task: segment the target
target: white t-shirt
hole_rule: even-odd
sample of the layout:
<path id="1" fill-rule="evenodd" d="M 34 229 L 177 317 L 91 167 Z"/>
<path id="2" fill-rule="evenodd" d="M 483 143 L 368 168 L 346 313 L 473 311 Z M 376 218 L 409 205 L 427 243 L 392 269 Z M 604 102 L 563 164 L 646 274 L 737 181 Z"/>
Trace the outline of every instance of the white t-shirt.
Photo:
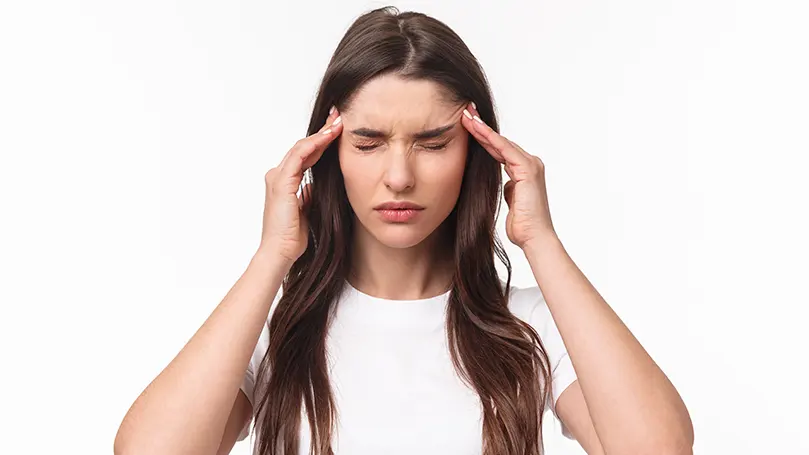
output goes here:
<path id="1" fill-rule="evenodd" d="M 387 300 L 366 295 L 346 282 L 327 336 L 329 376 L 337 409 L 337 420 L 332 445 L 335 454 L 368 455 L 375 454 L 480 454 L 482 446 L 482 415 L 479 395 L 459 379 L 450 358 L 445 325 L 448 293 L 431 298 L 415 300 Z M 539 288 L 512 288 L 508 306 L 514 315 L 533 326 L 544 344 L 552 370 L 552 400 L 546 408 L 556 415 L 555 404 L 562 392 L 577 378 L 562 339 Z M 247 369 L 241 388 L 255 409 L 254 379 L 269 344 L 268 318 Z M 308 453 L 311 438 L 309 424 L 302 409 L 299 441 L 301 454 Z M 239 440 L 246 439 L 250 425 L 241 431 Z M 270 310 L 270 317 L 280 297 L 280 291 Z M 563 424 L 562 434 L 573 438 Z"/>

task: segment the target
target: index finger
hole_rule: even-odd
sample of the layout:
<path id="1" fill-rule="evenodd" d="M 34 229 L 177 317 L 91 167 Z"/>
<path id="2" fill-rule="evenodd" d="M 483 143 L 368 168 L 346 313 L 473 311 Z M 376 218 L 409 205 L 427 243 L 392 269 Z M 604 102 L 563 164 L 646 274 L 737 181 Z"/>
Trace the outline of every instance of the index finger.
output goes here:
<path id="1" fill-rule="evenodd" d="M 529 162 L 529 158 L 523 153 L 512 145 L 510 141 L 495 131 L 490 127 L 478 116 L 475 110 L 473 116 L 468 117 L 464 124 L 476 138 L 480 139 L 486 143 L 491 149 L 506 162 L 503 164 L 520 165 L 524 165 Z"/>
<path id="2" fill-rule="evenodd" d="M 325 150 L 332 141 L 339 136 L 342 130 L 342 119 L 336 110 L 327 118 L 327 122 L 321 130 L 305 138 L 298 141 L 292 148 L 279 166 L 283 174 L 289 176 L 293 175 L 302 177 L 303 172 L 317 162 Z"/>

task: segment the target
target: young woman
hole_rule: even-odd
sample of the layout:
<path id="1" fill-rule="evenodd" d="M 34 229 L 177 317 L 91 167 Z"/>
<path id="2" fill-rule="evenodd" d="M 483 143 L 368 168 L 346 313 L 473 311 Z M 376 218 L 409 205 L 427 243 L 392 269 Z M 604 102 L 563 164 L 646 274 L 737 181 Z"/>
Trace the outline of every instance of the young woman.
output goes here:
<path id="1" fill-rule="evenodd" d="M 186 346 L 134 403 L 118 430 L 115 453 L 184 454 L 224 454 L 254 426 L 255 454 L 362 454 L 541 454 L 545 410 L 560 418 L 564 434 L 580 443 L 589 454 L 690 454 L 694 435 L 688 412 L 673 385 L 570 259 L 556 234 L 549 214 L 542 161 L 498 133 L 491 94 L 480 66 L 460 38 L 444 24 L 428 16 L 385 8 L 362 15 L 349 29 L 329 62 L 312 114 L 308 132 L 266 176 L 267 192 L 261 243 L 245 273 Z M 525 253 L 538 286 L 521 289 L 511 286 L 511 266 L 494 232 L 501 191 L 508 206 L 507 237 Z M 495 255 L 504 263 L 509 276 L 502 282 L 495 269 Z M 297 195 L 308 169 L 312 178 Z M 502 168 L 511 179 L 501 188 Z"/>

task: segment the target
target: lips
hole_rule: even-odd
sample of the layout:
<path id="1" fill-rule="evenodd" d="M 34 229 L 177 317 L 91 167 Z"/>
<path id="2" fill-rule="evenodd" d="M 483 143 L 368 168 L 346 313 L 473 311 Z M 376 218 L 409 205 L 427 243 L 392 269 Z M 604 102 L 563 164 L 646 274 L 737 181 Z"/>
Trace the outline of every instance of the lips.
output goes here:
<path id="1" fill-rule="evenodd" d="M 405 201 L 401 201 L 399 202 L 388 202 L 377 205 L 374 209 L 377 210 L 422 210 L 425 208 L 417 204 Z"/>
<path id="2" fill-rule="evenodd" d="M 391 223 L 406 223 L 415 219 L 423 209 L 425 208 L 417 204 L 405 201 L 392 202 L 394 201 L 381 204 L 374 208 L 384 221 Z"/>

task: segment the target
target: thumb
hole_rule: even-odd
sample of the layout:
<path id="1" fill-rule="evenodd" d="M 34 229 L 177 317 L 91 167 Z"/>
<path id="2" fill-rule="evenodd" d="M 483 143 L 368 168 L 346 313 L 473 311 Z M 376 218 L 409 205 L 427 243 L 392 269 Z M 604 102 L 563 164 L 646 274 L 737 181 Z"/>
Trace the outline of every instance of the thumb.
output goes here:
<path id="1" fill-rule="evenodd" d="M 513 180 L 509 180 L 504 187 L 504 197 L 506 201 L 508 207 L 511 208 L 515 183 Z"/>

